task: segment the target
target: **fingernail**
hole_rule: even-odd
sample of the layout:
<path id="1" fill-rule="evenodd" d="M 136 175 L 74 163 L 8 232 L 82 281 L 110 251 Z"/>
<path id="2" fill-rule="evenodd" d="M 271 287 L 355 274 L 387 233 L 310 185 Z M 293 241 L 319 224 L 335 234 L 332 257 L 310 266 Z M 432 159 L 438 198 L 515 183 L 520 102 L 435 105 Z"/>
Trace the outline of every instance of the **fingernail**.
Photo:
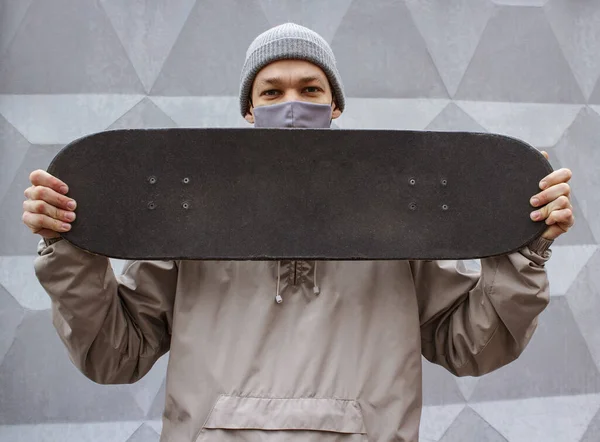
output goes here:
<path id="1" fill-rule="evenodd" d="M 61 193 L 66 194 L 68 191 L 68 187 L 65 185 L 61 186 L 60 189 Z"/>
<path id="2" fill-rule="evenodd" d="M 539 185 L 541 189 L 545 189 L 547 185 L 547 182 L 542 180 Z"/>
<path id="3" fill-rule="evenodd" d="M 537 206 L 539 203 L 539 199 L 537 198 L 533 198 L 531 199 L 531 203 L 533 206 Z"/>
<path id="4" fill-rule="evenodd" d="M 65 230 L 70 230 L 71 226 L 70 224 L 64 223 L 62 225 L 62 229 Z"/>
<path id="5" fill-rule="evenodd" d="M 76 218 L 74 217 L 76 217 L 74 212 L 67 212 L 66 215 L 67 220 L 72 221 Z"/>
<path id="6" fill-rule="evenodd" d="M 72 210 L 75 209 L 76 205 L 75 201 L 70 201 L 67 203 L 67 207 Z"/>
<path id="7" fill-rule="evenodd" d="M 538 219 L 540 215 L 540 211 L 535 211 L 531 213 L 531 218 L 532 220 L 536 220 Z"/>

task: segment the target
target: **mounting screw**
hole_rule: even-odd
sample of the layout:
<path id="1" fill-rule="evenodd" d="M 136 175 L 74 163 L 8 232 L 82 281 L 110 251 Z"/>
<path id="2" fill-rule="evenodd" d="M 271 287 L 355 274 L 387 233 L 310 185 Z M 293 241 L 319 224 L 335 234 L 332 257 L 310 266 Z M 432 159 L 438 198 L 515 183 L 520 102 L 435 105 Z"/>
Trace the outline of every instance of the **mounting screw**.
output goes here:
<path id="1" fill-rule="evenodd" d="M 416 184 L 416 180 L 413 178 L 412 177 L 409 181 L 409 185 L 412 186 L 414 186 Z"/>
<path id="2" fill-rule="evenodd" d="M 190 180 L 188 177 L 184 177 L 186 178 L 183 178 L 182 182 L 185 184 L 187 184 L 191 181 Z"/>
<path id="3" fill-rule="evenodd" d="M 147 209 L 154 210 L 156 208 L 156 204 L 152 201 L 150 201 L 147 206 L 149 208 Z"/>
<path id="4" fill-rule="evenodd" d="M 155 176 L 151 176 L 148 178 L 148 182 L 151 184 L 155 184 L 157 182 L 157 178 Z"/>
<path id="5" fill-rule="evenodd" d="M 409 205 L 410 210 L 414 210 L 412 211 L 416 210 L 416 206 L 417 207 L 415 202 L 411 202 Z"/>
<path id="6" fill-rule="evenodd" d="M 188 208 L 189 210 L 189 206 L 190 206 L 188 202 L 186 201 L 185 200 L 182 204 L 183 209 L 187 210 Z"/>

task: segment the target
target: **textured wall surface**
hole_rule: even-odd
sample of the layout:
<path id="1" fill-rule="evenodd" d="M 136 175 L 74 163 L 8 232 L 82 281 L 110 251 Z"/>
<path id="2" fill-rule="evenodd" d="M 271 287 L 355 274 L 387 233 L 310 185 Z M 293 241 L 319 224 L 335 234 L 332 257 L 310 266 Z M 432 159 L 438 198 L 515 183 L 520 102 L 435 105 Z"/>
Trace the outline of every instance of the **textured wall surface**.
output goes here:
<path id="1" fill-rule="evenodd" d="M 291 20 L 317 30 L 330 42 L 336 54 L 349 99 L 347 109 L 339 124 L 342 128 L 380 128 L 487 131 L 517 136 L 550 153 L 553 167 L 571 167 L 576 227 L 555 243 L 548 267 L 552 300 L 529 347 L 518 361 L 483 378 L 456 378 L 424 361 L 425 404 L 422 423 L 422 441 L 527 441 L 600 441 L 600 191 L 600 1 L 594 0 L 141 0 L 0 0 L 0 441 L 157 441 L 164 398 L 165 356 L 138 384 L 127 386 L 99 386 L 86 379 L 73 367 L 50 322 L 49 300 L 35 279 L 32 266 L 37 240 L 21 223 L 23 194 L 30 171 L 45 167 L 61 147 L 79 136 L 110 128 L 245 126 L 237 110 L 238 79 L 245 51 L 252 38 L 272 25 Z"/>

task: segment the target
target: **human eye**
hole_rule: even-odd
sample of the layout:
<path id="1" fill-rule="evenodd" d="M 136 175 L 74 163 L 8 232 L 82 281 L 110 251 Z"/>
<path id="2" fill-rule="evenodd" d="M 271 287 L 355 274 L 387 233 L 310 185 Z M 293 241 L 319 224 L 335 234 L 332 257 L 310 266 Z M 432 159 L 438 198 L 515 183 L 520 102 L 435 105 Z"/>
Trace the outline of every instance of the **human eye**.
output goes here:
<path id="1" fill-rule="evenodd" d="M 279 93 L 279 91 L 275 89 L 271 89 L 262 92 L 261 95 L 266 96 L 277 96 Z"/>
<path id="2" fill-rule="evenodd" d="M 322 90 L 320 87 L 316 86 L 309 86 L 304 88 L 304 92 L 308 93 L 309 94 L 315 94 L 323 91 Z"/>

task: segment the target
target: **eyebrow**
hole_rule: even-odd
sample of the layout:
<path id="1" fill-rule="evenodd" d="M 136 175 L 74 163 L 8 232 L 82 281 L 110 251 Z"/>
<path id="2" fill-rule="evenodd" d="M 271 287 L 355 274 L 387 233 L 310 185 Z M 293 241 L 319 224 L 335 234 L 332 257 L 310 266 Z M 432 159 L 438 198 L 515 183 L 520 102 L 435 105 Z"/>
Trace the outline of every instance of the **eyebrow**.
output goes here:
<path id="1" fill-rule="evenodd" d="M 263 85 L 280 86 L 285 81 L 280 77 L 269 77 L 259 81 L 259 83 Z M 322 79 L 318 76 L 306 76 L 299 79 L 299 84 L 307 84 L 317 81 L 321 86 L 326 87 Z"/>

